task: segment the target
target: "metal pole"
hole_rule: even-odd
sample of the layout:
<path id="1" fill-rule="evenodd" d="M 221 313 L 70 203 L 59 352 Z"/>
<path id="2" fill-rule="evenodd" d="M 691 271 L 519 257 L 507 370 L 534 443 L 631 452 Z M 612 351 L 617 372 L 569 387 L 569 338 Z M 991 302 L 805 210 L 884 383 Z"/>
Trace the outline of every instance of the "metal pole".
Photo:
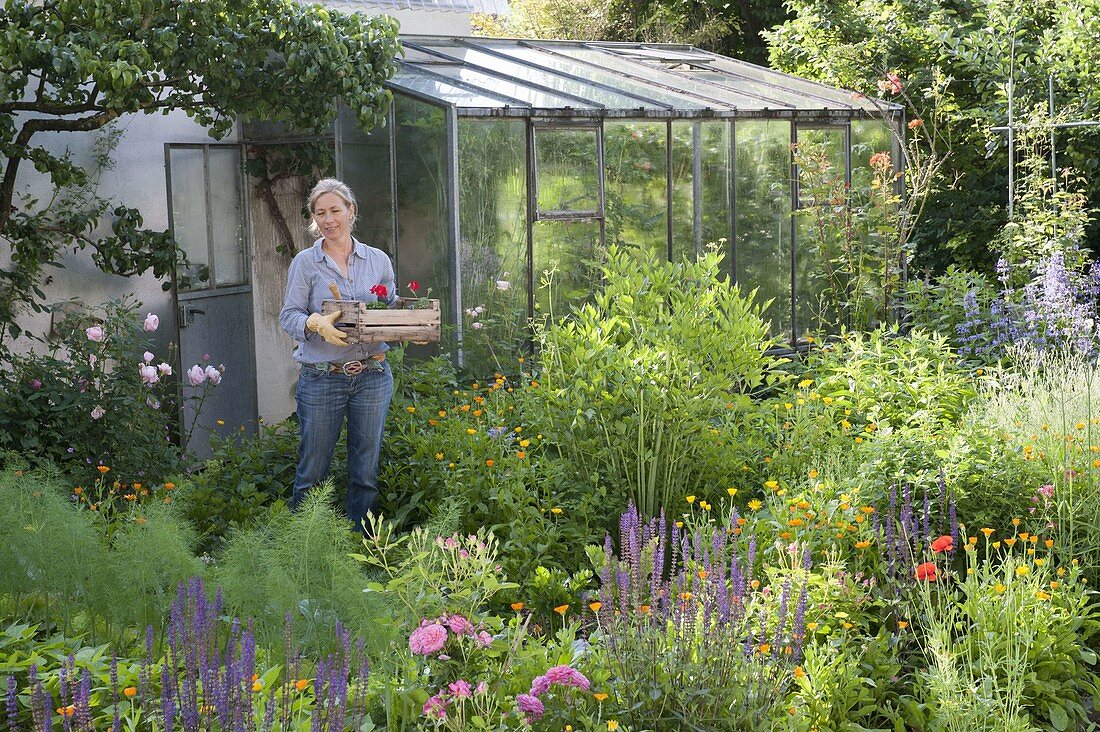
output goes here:
<path id="1" fill-rule="evenodd" d="M 1014 141 L 1013 118 L 1014 66 L 1015 38 L 1015 28 L 1010 51 L 1010 70 L 1008 82 L 1008 121 L 1007 128 L 1008 136 L 1007 140 L 1008 152 L 1008 219 L 1012 221 L 1014 214 Z"/>
<path id="2" fill-rule="evenodd" d="M 1048 92 L 1049 116 L 1052 126 L 1050 132 L 1050 152 L 1052 176 L 1055 193 L 1058 186 L 1057 179 L 1058 181 L 1056 162 L 1056 148 L 1055 129 L 1053 125 L 1055 118 L 1054 84 L 1053 75 L 1048 75 Z"/>

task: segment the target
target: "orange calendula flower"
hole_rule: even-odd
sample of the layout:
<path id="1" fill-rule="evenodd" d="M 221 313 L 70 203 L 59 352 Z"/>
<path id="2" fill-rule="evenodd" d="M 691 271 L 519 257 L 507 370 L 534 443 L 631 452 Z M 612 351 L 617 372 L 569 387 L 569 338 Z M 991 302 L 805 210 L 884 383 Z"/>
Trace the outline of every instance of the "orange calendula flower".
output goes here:
<path id="1" fill-rule="evenodd" d="M 794 670 L 793 669 L 793 674 L 794 678 L 799 679 L 805 678 L 806 674 L 801 666 L 796 666 Z"/>
<path id="2" fill-rule="evenodd" d="M 855 543 L 855 547 L 862 550 L 870 547 L 871 543 L 869 540 L 860 540 Z"/>
<path id="3" fill-rule="evenodd" d="M 522 602 L 516 602 L 511 604 L 510 606 L 513 611 L 520 612 L 526 605 Z"/>
<path id="4" fill-rule="evenodd" d="M 897 626 L 899 630 L 903 630 L 907 628 L 909 625 L 908 621 L 900 620 L 898 621 L 897 622 Z"/>
<path id="5" fill-rule="evenodd" d="M 306 689 L 310 684 L 310 680 L 303 678 L 295 681 L 295 689 L 298 691 L 302 691 Z"/>
<path id="6" fill-rule="evenodd" d="M 123 695 L 128 698 L 132 698 L 136 696 L 138 692 L 138 687 L 130 686 L 123 689 Z"/>
<path id="7" fill-rule="evenodd" d="M 594 612 L 598 612 L 602 607 L 602 602 L 594 601 L 589 604 L 589 608 Z"/>
<path id="8" fill-rule="evenodd" d="M 608 698 L 608 694 L 604 693 L 593 693 L 593 697 L 596 701 L 600 702 L 604 701 Z"/>
<path id="9" fill-rule="evenodd" d="M 525 459 L 527 455 L 526 456 L 526 452 L 522 451 L 518 451 L 516 454 L 517 459 Z"/>
<path id="10" fill-rule="evenodd" d="M 485 463 L 487 467 L 492 467 L 495 463 L 496 462 L 492 459 L 486 459 Z"/>
<path id="11" fill-rule="evenodd" d="M 102 474 L 105 474 L 110 471 L 110 467 L 103 465 L 99 465 L 101 466 L 97 466 L 97 470 Z"/>
<path id="12" fill-rule="evenodd" d="M 647 614 L 651 611 L 651 606 L 648 604 L 644 604 L 639 607 L 639 611 L 643 614 Z"/>
<path id="13" fill-rule="evenodd" d="M 1017 539 L 1014 537 L 1010 537 L 1003 540 L 1005 545 L 1011 548 L 1016 543 Z"/>
<path id="14" fill-rule="evenodd" d="M 554 608 L 554 612 L 564 617 L 567 612 L 569 608 L 569 604 L 564 604 Z"/>
<path id="15" fill-rule="evenodd" d="M 414 414 L 416 411 L 416 407 L 411 405 L 406 407 L 406 411 L 410 414 Z"/>

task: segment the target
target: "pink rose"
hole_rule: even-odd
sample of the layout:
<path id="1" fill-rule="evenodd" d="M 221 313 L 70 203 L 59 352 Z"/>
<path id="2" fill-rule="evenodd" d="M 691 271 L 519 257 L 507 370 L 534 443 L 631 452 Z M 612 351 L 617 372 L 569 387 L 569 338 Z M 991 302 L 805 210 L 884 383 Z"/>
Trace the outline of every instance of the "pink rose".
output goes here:
<path id="1" fill-rule="evenodd" d="M 542 703 L 537 697 L 527 694 L 519 694 L 516 699 L 516 705 L 519 710 L 527 715 L 527 720 L 528 724 L 539 719 L 546 712 Z"/>
<path id="2" fill-rule="evenodd" d="M 143 382 L 147 385 L 152 385 L 159 382 L 159 375 L 156 368 L 147 364 L 145 364 L 139 367 L 139 373 Z"/>
<path id="3" fill-rule="evenodd" d="M 88 339 L 97 342 L 101 342 L 105 336 L 101 326 L 96 325 L 86 329 L 86 335 Z"/>
<path id="4" fill-rule="evenodd" d="M 37 390 L 41 389 L 43 383 L 38 379 L 33 379 L 29 382 L 32 389 Z"/>
<path id="5" fill-rule="evenodd" d="M 202 385 L 206 379 L 206 373 L 202 367 L 196 364 L 187 371 L 187 378 L 190 386 L 195 387 Z"/>
<path id="6" fill-rule="evenodd" d="M 169 364 L 162 362 L 157 367 L 158 371 L 163 375 L 172 375 L 172 368 Z"/>
<path id="7" fill-rule="evenodd" d="M 488 647 L 492 645 L 493 640 L 493 636 L 486 631 L 483 630 L 478 633 L 476 637 L 479 644 L 483 647 Z"/>
<path id="8" fill-rule="evenodd" d="M 143 324 L 143 330 L 146 332 L 155 332 L 159 326 L 159 318 L 156 314 L 149 313 L 145 318 Z"/>
<path id="9" fill-rule="evenodd" d="M 146 351 L 143 355 L 143 359 L 147 364 L 152 362 L 155 357 L 153 353 Z"/>
<path id="10" fill-rule="evenodd" d="M 438 623 L 432 623 L 416 628 L 409 637 L 409 649 L 416 655 L 431 655 L 442 649 L 447 639 L 447 629 Z"/>
<path id="11" fill-rule="evenodd" d="M 93 420 L 98 420 L 106 414 L 106 410 L 101 407 L 102 406 L 97 405 L 93 409 L 90 414 Z"/>
<path id="12" fill-rule="evenodd" d="M 445 719 L 447 714 L 447 707 L 449 703 L 441 693 L 429 698 L 422 708 L 422 715 L 431 717 L 433 716 L 441 719 Z"/>
<path id="13" fill-rule="evenodd" d="M 217 386 L 222 381 L 222 372 L 212 366 L 207 366 L 205 369 L 205 374 L 206 378 L 212 385 Z"/>

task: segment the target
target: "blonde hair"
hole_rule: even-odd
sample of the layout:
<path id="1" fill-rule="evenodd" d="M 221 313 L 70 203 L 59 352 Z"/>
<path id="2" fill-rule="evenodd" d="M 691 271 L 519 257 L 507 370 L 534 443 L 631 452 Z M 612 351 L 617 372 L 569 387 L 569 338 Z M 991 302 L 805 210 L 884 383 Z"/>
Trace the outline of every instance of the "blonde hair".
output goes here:
<path id="1" fill-rule="evenodd" d="M 350 219 L 350 224 L 353 228 L 358 212 L 355 196 L 349 187 L 343 182 L 334 178 L 323 178 L 317 182 L 310 192 L 307 199 L 307 207 L 311 217 L 308 229 L 309 233 L 314 236 L 321 236 L 320 229 L 312 218 L 314 205 L 319 197 L 327 193 L 333 193 L 339 197 L 349 209 L 353 209 Z"/>

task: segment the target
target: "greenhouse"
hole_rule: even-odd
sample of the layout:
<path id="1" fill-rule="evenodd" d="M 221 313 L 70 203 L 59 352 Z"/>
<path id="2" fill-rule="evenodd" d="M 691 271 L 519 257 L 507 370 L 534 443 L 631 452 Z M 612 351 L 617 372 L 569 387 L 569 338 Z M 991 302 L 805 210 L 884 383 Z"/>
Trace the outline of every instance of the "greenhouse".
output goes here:
<path id="1" fill-rule="evenodd" d="M 845 218 L 832 215 L 837 208 L 847 209 L 872 187 L 871 155 L 885 152 L 896 162 L 903 128 L 902 108 L 684 45 L 538 41 L 405 36 L 404 57 L 389 84 L 394 96 L 388 124 L 366 134 L 355 128 L 351 111 L 342 109 L 331 138 L 316 141 L 327 166 L 354 188 L 361 201 L 357 236 L 391 253 L 401 285 L 414 280 L 444 302 L 445 318 L 460 339 L 476 328 L 480 337 L 502 345 L 524 340 L 526 319 L 537 314 L 561 314 L 565 304 L 582 301 L 598 278 L 599 250 L 613 244 L 632 245 L 675 260 L 713 245 L 724 249 L 726 274 L 766 302 L 775 337 L 796 347 L 810 334 L 873 324 L 874 317 L 854 317 L 847 304 L 857 298 L 842 240 Z M 245 128 L 251 160 L 262 146 L 277 142 L 256 126 Z M 794 151 L 813 148 L 817 181 L 807 181 Z M 879 288 L 898 264 L 887 261 L 875 269 Z M 300 140 L 292 149 L 300 158 L 310 147 Z M 852 194 L 842 200 L 826 190 L 832 188 Z M 806 216 L 817 208 L 828 215 Z"/>

